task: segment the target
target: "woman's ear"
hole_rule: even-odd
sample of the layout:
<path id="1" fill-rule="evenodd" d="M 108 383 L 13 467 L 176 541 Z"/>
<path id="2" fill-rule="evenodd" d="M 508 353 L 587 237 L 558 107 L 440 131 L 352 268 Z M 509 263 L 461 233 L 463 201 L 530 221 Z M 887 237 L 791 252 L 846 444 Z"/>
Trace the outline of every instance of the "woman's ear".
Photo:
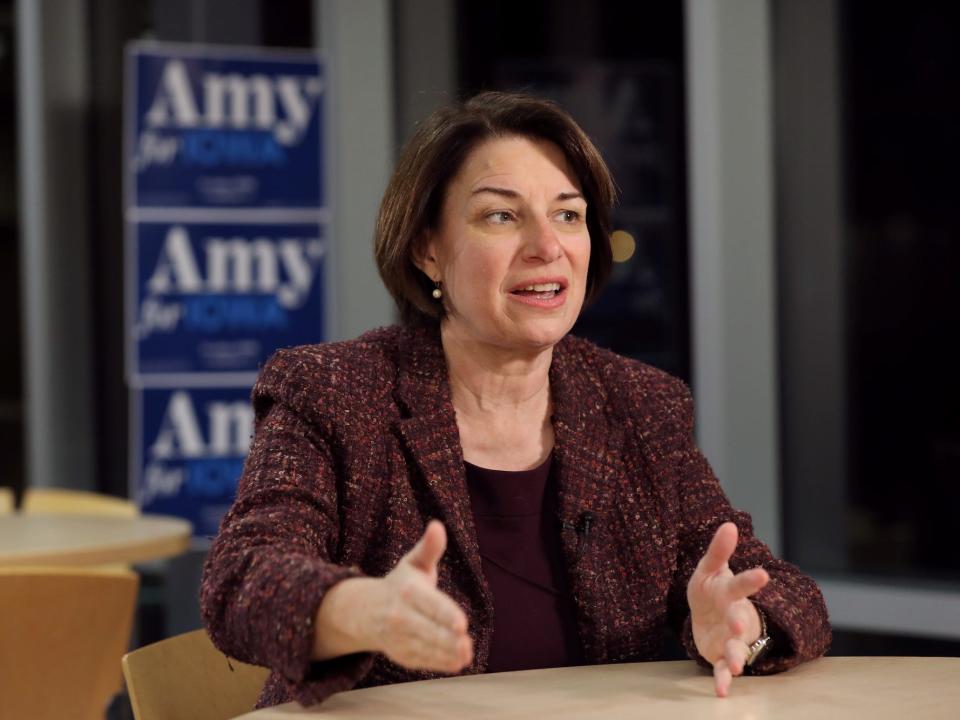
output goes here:
<path id="1" fill-rule="evenodd" d="M 429 233 L 426 237 L 424 242 L 414 258 L 415 265 L 433 281 L 436 282 L 442 280 L 436 250 L 437 245 L 435 234 Z"/>

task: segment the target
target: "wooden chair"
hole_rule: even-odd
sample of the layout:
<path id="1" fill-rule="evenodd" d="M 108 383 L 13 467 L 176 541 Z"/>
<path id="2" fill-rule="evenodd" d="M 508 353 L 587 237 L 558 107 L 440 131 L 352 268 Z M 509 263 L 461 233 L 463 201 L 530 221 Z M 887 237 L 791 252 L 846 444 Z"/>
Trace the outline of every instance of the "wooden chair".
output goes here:
<path id="1" fill-rule="evenodd" d="M 4 514 L 11 513 L 14 508 L 14 495 L 11 489 L 7 487 L 0 487 L 0 514 Z"/>
<path id="2" fill-rule="evenodd" d="M 226 720 L 251 711 L 269 673 L 269 669 L 250 665 L 228 658 L 215 647 L 202 629 L 166 639 L 129 653 L 122 658 L 123 671 L 136 720 Z"/>
<path id="3" fill-rule="evenodd" d="M 96 493 L 58 488 L 27 488 L 24 493 L 21 512 L 29 514 L 84 514 L 103 515 L 134 518 L 140 515 L 139 509 L 135 503 L 129 500 Z"/>
<path id="4" fill-rule="evenodd" d="M 0 716 L 7 718 L 103 720 L 109 702 L 122 687 L 119 662 L 129 643 L 139 580 L 136 574 L 128 570 L 93 568 L 12 567 L 0 569 Z"/>

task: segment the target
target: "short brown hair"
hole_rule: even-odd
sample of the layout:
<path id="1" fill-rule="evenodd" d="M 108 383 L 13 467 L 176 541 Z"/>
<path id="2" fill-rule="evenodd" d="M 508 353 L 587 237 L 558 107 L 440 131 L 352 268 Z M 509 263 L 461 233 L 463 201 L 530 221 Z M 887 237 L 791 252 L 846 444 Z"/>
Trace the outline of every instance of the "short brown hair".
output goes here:
<path id="1" fill-rule="evenodd" d="M 438 226 L 447 188 L 472 150 L 486 139 L 515 135 L 552 142 L 560 148 L 578 179 L 587 204 L 587 224 L 592 244 L 587 276 L 586 302 L 595 298 L 611 271 L 612 255 L 609 241 L 610 213 L 617 192 L 609 170 L 594 144 L 568 113 L 551 101 L 520 93 L 484 92 L 461 103 L 437 110 L 419 127 L 402 152 L 381 203 L 375 231 L 375 257 L 383 281 L 398 305 L 402 321 L 408 324 L 420 324 L 437 320 L 443 316 L 443 304 L 431 299 L 432 283 L 414 262 L 422 251 L 427 232 Z"/>

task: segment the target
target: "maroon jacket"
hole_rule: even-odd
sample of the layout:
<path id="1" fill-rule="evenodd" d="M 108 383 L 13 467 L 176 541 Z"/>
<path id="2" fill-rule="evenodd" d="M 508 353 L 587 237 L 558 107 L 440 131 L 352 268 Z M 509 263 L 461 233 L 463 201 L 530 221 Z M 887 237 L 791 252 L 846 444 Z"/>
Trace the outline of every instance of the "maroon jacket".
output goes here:
<path id="1" fill-rule="evenodd" d="M 383 576 L 416 543 L 430 517 L 443 520 L 450 540 L 439 570 L 439 586 L 467 611 L 476 658 L 465 673 L 484 672 L 491 640 L 492 602 L 482 572 L 444 354 L 436 330 L 389 327 L 351 341 L 281 350 L 264 366 L 253 392 L 256 432 L 234 504 L 225 517 L 206 564 L 201 593 L 203 619 L 214 642 L 232 657 L 274 669 L 259 700 L 260 707 L 294 699 L 313 704 L 340 690 L 438 676 L 404 669 L 380 655 L 358 654 L 323 662 L 310 662 L 315 613 L 326 592 L 338 580 L 360 574 Z M 599 664 L 658 659 L 667 627 L 677 631 L 695 658 L 685 593 L 687 581 L 718 526 L 729 519 L 737 523 L 741 539 L 730 565 L 735 572 L 759 565 L 767 568 L 772 580 L 754 599 L 784 636 L 778 652 L 758 662 L 758 672 L 775 672 L 823 654 L 832 639 L 825 606 L 817 586 L 793 566 L 775 558 L 753 534 L 749 516 L 733 509 L 693 439 L 693 409 L 686 385 L 662 372 L 569 336 L 556 345 L 550 372 L 562 549 L 577 610 L 578 629 L 586 661 Z M 585 511 L 593 514 L 592 527 L 583 544 L 576 528 Z"/>

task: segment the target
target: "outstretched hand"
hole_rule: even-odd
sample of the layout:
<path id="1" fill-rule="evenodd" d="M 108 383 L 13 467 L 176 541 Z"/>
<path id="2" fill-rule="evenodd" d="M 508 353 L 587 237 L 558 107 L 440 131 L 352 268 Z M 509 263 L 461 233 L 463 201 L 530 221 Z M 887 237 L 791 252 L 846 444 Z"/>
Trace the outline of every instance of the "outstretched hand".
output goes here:
<path id="1" fill-rule="evenodd" d="M 763 568 L 754 568 L 734 575 L 728 564 L 737 544 L 738 532 L 736 525 L 729 521 L 719 527 L 706 552 L 699 562 L 688 584 L 687 597 L 691 612 L 693 639 L 700 654 L 713 665 L 716 695 L 724 698 L 728 693 L 733 677 L 742 674 L 749 647 L 759 636 L 761 631 L 760 619 L 756 608 L 748 598 L 764 587 L 770 579 L 768 574 Z"/>
<path id="2" fill-rule="evenodd" d="M 420 539 L 386 576 L 381 578 L 359 577 L 342 580 L 329 590 L 317 611 L 312 659 L 325 660 L 358 652 L 381 652 L 403 667 L 452 673 L 460 671 L 473 661 L 473 648 L 465 613 L 452 599 L 438 588 L 438 565 L 446 547 L 446 533 L 442 524 L 435 520 L 430 522 Z"/>
<path id="3" fill-rule="evenodd" d="M 472 640 L 467 633 L 468 623 L 464 611 L 447 595 L 437 588 L 439 563 L 447 544 L 445 528 L 438 520 L 429 523 L 421 539 L 398 563 L 378 587 L 379 600 L 369 618 L 378 650 L 395 662 L 408 668 L 432 670 L 451 673 L 460 671 L 473 660 Z"/>

